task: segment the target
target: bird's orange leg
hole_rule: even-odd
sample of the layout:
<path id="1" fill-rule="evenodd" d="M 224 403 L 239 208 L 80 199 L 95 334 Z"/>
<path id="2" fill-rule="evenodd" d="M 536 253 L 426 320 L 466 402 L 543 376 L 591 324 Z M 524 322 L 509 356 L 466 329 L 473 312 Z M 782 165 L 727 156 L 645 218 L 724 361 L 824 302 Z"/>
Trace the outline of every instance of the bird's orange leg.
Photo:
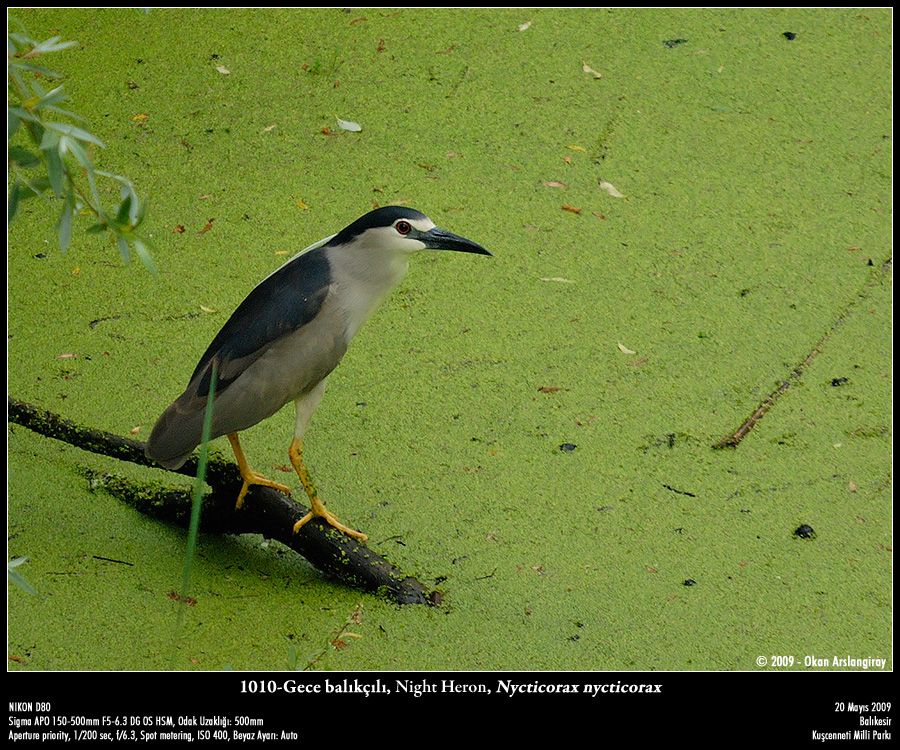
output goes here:
<path id="1" fill-rule="evenodd" d="M 251 485 L 260 485 L 270 487 L 286 494 L 290 496 L 291 491 L 289 487 L 285 485 L 266 478 L 260 475 L 250 468 L 249 464 L 241 448 L 237 432 L 227 435 L 238 463 L 241 476 L 243 480 L 243 485 L 236 502 L 236 509 L 240 509 L 244 503 L 244 499 Z"/>
<path id="2" fill-rule="evenodd" d="M 303 460 L 302 449 L 302 440 L 294 437 L 289 450 L 289 454 L 292 465 L 296 471 L 310 501 L 312 509 L 294 525 L 293 532 L 297 533 L 303 526 L 315 517 L 321 517 L 331 526 L 344 533 L 363 542 L 367 541 L 367 535 L 344 525 L 332 514 L 326 509 L 324 503 L 319 499 L 318 494 Z"/>

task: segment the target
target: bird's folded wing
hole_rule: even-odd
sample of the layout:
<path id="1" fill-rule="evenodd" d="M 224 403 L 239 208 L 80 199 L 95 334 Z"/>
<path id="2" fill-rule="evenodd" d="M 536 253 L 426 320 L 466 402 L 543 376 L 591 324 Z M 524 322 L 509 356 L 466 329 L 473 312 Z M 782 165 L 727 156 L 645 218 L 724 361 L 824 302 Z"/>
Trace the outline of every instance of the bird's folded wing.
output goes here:
<path id="1" fill-rule="evenodd" d="M 205 399 L 209 391 L 212 360 L 216 360 L 218 367 L 216 394 L 222 392 L 275 343 L 312 321 L 320 310 L 328 294 L 332 281 L 330 266 L 324 253 L 319 249 L 326 240 L 293 258 L 255 287 L 228 320 L 209 346 L 196 367 L 189 385 L 198 380 L 193 395 Z"/>

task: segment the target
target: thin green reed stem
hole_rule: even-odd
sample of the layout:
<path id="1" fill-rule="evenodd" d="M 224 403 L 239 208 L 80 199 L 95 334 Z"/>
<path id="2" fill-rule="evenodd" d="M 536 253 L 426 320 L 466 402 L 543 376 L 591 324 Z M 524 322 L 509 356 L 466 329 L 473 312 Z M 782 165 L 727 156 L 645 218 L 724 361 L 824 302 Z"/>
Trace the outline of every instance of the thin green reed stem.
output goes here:
<path id="1" fill-rule="evenodd" d="M 214 360 L 212 367 L 209 393 L 205 411 L 197 473 L 192 496 L 192 504 L 180 599 L 178 603 L 178 613 L 175 625 L 170 667 L 175 669 L 179 642 L 183 627 L 186 610 L 190 602 L 191 573 L 196 552 L 204 484 L 208 460 L 208 443 L 210 438 L 215 390 L 217 383 L 217 367 Z"/>
<path id="2" fill-rule="evenodd" d="M 193 489 L 192 506 L 183 574 L 182 589 L 181 594 L 183 603 L 188 599 L 190 592 L 191 573 L 196 550 L 204 484 L 208 460 L 208 445 L 212 420 L 214 395 L 217 382 L 217 366 L 215 360 L 212 365 L 210 387 L 204 417 L 197 474 Z"/>

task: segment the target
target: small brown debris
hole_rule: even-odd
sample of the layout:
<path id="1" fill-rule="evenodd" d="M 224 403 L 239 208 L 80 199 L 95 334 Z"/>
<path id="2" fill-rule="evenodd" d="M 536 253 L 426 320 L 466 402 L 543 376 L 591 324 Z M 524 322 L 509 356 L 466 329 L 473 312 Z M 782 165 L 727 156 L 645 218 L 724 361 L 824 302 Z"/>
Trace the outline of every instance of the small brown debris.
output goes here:
<path id="1" fill-rule="evenodd" d="M 561 391 L 563 388 L 556 386 L 543 386 L 538 388 L 538 391 L 542 393 L 549 394 L 555 393 Z"/>
<path id="2" fill-rule="evenodd" d="M 576 214 L 581 214 L 582 210 L 581 208 L 572 205 L 567 203 L 561 205 L 562 210 L 572 213 Z"/>
<path id="3" fill-rule="evenodd" d="M 185 603 L 189 606 L 195 606 L 197 602 L 196 598 L 192 597 L 183 597 L 175 591 L 170 591 L 167 595 L 168 598 L 174 601 Z"/>
<path id="4" fill-rule="evenodd" d="M 177 224 L 173 229 L 173 233 L 177 234 L 181 234 L 185 233 L 186 230 L 184 225 L 182 224 Z"/>
<path id="5" fill-rule="evenodd" d="M 208 232 L 212 229 L 215 219 L 210 217 L 205 225 L 197 234 L 200 235 L 204 234 Z"/>

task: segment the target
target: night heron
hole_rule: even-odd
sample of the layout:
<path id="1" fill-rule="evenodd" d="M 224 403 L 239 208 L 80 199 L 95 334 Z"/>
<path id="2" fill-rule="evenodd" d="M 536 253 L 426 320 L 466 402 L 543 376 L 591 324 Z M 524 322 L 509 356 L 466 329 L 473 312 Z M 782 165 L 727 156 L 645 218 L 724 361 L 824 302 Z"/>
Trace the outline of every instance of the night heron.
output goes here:
<path id="1" fill-rule="evenodd" d="M 410 208 L 391 206 L 370 211 L 341 231 L 306 248 L 257 285 L 226 322 L 199 361 L 183 394 L 159 418 L 147 443 L 146 455 L 170 470 L 181 466 L 200 442 L 214 363 L 216 368 L 211 438 L 228 435 L 244 482 L 236 502 L 240 509 L 250 485 L 264 485 L 289 494 L 289 488 L 252 471 L 238 441 L 238 433 L 272 416 L 291 400 L 296 404 L 296 424 L 288 455 L 313 508 L 293 526 L 295 533 L 312 518 L 320 517 L 337 529 L 365 542 L 366 535 L 343 525 L 321 502 L 303 460 L 303 438 L 310 418 L 323 396 L 326 378 L 339 363 L 359 328 L 406 273 L 410 254 L 423 250 L 450 250 L 490 255 L 481 245 L 437 227 L 427 216 Z"/>

